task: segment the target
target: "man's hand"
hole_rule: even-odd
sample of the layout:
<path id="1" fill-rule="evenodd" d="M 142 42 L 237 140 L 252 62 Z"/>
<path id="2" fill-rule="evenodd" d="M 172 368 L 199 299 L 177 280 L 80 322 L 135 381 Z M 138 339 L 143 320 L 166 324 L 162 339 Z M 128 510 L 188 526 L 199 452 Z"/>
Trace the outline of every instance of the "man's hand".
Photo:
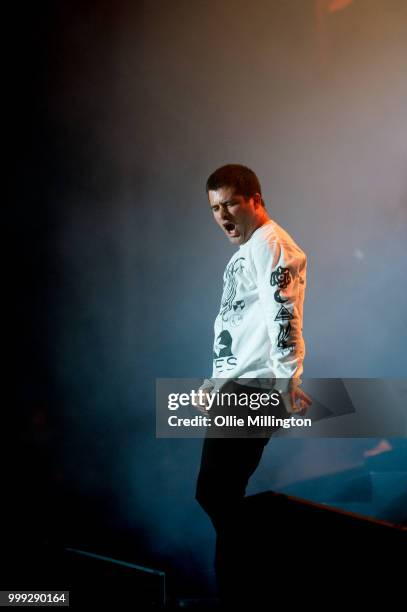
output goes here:
<path id="1" fill-rule="evenodd" d="M 199 410 L 202 414 L 208 415 L 208 409 L 209 403 L 207 398 L 210 394 L 211 390 L 210 388 L 200 388 L 193 398 L 192 405 Z"/>
<path id="2" fill-rule="evenodd" d="M 312 403 L 312 401 L 308 395 L 301 389 L 299 385 L 293 382 L 287 392 L 283 394 L 284 396 L 284 403 L 288 413 L 301 413 L 305 414 L 308 409 Z"/>

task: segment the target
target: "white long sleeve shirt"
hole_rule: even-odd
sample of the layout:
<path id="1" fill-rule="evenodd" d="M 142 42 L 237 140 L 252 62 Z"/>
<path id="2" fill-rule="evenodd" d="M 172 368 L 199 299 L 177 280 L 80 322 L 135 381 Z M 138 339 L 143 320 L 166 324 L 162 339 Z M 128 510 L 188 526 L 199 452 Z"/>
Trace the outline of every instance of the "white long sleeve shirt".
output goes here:
<path id="1" fill-rule="evenodd" d="M 300 377 L 302 373 L 305 347 L 302 335 L 304 294 L 306 285 L 306 255 L 286 231 L 271 219 L 255 231 L 247 242 L 240 246 L 227 265 L 223 277 L 223 291 L 220 309 L 214 324 L 215 335 L 212 379 L 288 379 Z"/>

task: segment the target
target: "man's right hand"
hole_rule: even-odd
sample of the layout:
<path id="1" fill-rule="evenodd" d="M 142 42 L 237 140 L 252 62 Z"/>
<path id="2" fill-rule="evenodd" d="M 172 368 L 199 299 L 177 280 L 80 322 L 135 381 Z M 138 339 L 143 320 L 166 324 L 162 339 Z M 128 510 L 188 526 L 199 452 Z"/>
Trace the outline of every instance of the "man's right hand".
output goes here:
<path id="1" fill-rule="evenodd" d="M 211 388 L 200 388 L 196 393 L 194 399 L 192 403 L 194 407 L 198 409 L 202 414 L 208 415 L 208 409 L 209 403 L 207 399 L 211 392 Z"/>

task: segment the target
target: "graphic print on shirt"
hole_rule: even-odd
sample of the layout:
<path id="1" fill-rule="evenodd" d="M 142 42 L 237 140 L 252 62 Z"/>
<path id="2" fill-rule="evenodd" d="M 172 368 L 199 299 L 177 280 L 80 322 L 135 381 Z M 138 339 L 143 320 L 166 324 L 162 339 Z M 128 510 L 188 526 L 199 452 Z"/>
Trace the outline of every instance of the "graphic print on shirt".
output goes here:
<path id="1" fill-rule="evenodd" d="M 245 301 L 243 300 L 238 300 L 233 303 L 233 308 L 234 314 L 231 314 L 229 318 L 228 319 L 229 322 L 232 327 L 237 327 L 242 323 L 243 319 L 243 315 L 241 314 L 243 310 L 245 307 Z"/>
<path id="2" fill-rule="evenodd" d="M 225 276 L 224 285 L 221 303 L 220 315 L 223 322 L 227 322 L 229 318 L 228 313 L 232 310 L 236 295 L 237 284 L 236 275 L 244 270 L 245 257 L 241 257 L 231 262 L 230 262 L 225 271 Z"/>
<path id="3" fill-rule="evenodd" d="M 242 315 L 238 314 L 234 314 L 230 316 L 229 321 L 231 326 L 233 327 L 237 327 L 242 323 L 243 319 Z"/>
<path id="4" fill-rule="evenodd" d="M 288 301 L 288 298 L 284 299 L 280 296 L 280 289 L 279 289 L 275 291 L 274 296 L 275 301 L 282 304 Z"/>
<path id="5" fill-rule="evenodd" d="M 276 316 L 274 320 L 276 321 L 280 321 L 291 320 L 294 318 L 293 316 L 285 306 L 281 306 L 281 307 Z"/>
<path id="6" fill-rule="evenodd" d="M 277 286 L 278 288 L 274 294 L 274 298 L 276 302 L 282 304 L 288 301 L 288 298 L 284 299 L 281 295 L 281 290 L 287 288 L 291 281 L 291 276 L 289 268 L 285 268 L 280 266 L 271 274 L 270 282 L 271 286 Z"/>
<path id="7" fill-rule="evenodd" d="M 233 340 L 229 330 L 223 330 L 216 338 L 214 350 L 214 361 L 216 372 L 220 374 L 225 371 L 233 369 L 237 365 L 237 360 L 232 351 L 232 344 Z"/>
<path id="8" fill-rule="evenodd" d="M 228 330 L 223 330 L 216 339 L 215 343 L 214 358 L 224 357 L 232 356 L 232 336 Z"/>
<path id="9" fill-rule="evenodd" d="M 289 348 L 288 347 L 287 341 L 290 335 L 291 330 L 291 326 L 289 322 L 286 326 L 280 324 L 280 330 L 278 336 L 278 345 L 277 343 L 278 348 L 283 349 Z"/>
<path id="10" fill-rule="evenodd" d="M 271 276 L 270 281 L 271 286 L 276 286 L 276 284 L 279 289 L 283 289 L 287 288 L 291 281 L 291 276 L 289 268 L 284 268 L 279 266 L 276 270 L 272 272 Z"/>

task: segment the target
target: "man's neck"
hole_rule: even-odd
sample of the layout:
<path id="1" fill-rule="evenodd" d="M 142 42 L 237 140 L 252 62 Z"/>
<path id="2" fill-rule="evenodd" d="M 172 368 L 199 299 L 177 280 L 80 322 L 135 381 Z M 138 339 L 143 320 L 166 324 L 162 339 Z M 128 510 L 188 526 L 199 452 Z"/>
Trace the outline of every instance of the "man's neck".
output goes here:
<path id="1" fill-rule="evenodd" d="M 269 216 L 265 210 L 264 213 L 260 216 L 259 217 L 250 235 L 247 239 L 244 244 L 250 240 L 255 231 L 271 220 Z"/>

